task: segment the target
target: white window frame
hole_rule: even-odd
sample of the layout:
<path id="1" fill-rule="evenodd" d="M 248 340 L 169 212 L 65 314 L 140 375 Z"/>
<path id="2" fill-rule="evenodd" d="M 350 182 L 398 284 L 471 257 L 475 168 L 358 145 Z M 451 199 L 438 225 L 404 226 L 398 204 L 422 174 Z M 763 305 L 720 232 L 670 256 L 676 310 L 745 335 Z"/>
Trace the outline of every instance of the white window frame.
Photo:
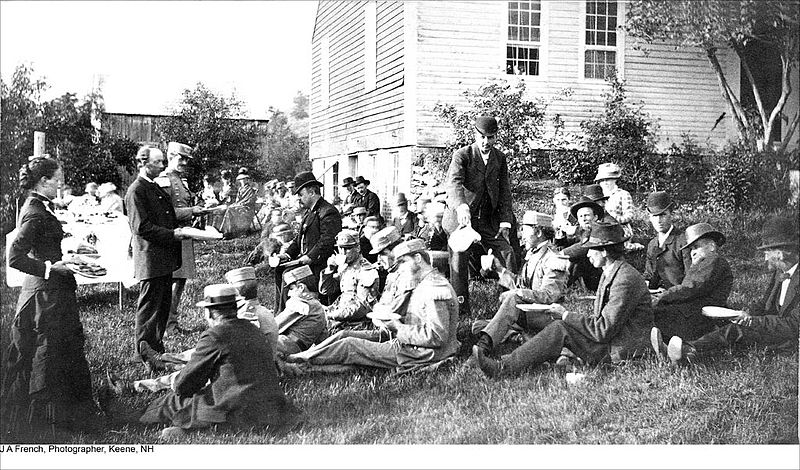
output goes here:
<path id="1" fill-rule="evenodd" d="M 616 46 L 587 46 L 586 41 L 586 30 L 587 4 L 586 0 L 579 1 L 580 15 L 580 32 L 578 36 L 578 80 L 582 82 L 604 84 L 605 78 L 591 78 L 585 77 L 585 52 L 588 50 L 597 50 L 612 51 L 616 53 L 616 68 L 617 74 L 620 79 L 624 79 L 624 68 L 625 36 L 624 30 L 620 27 L 623 23 L 625 19 L 625 0 L 616 0 L 617 10 Z"/>
<path id="2" fill-rule="evenodd" d="M 503 8 L 501 9 L 502 21 L 501 35 L 502 53 L 501 75 L 506 78 L 511 77 L 527 80 L 541 80 L 546 78 L 548 74 L 548 56 L 547 39 L 549 35 L 548 21 L 549 17 L 549 0 L 540 0 L 540 22 L 539 24 L 540 36 L 538 43 L 509 40 L 508 36 L 509 20 L 508 22 L 509 10 L 508 2 L 503 2 Z M 506 73 L 507 49 L 508 45 L 514 45 L 526 47 L 539 47 L 539 75 L 514 75 Z"/>
<path id="3" fill-rule="evenodd" d="M 377 5 L 375 0 L 368 0 L 364 5 L 364 23 L 365 27 L 364 36 L 364 89 L 365 93 L 376 89 L 377 65 L 377 32 L 376 28 L 377 22 Z"/>

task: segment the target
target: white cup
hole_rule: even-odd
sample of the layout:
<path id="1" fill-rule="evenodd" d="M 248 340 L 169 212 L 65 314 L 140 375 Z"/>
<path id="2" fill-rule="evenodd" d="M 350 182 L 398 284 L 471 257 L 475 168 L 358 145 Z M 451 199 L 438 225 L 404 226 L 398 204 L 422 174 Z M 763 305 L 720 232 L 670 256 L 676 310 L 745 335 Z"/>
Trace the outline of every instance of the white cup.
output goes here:
<path id="1" fill-rule="evenodd" d="M 482 255 L 480 259 L 481 267 L 484 270 L 488 270 L 492 269 L 494 259 L 494 255 Z"/>
<path id="2" fill-rule="evenodd" d="M 272 267 L 277 267 L 280 263 L 280 257 L 276 255 L 273 255 L 269 257 L 268 262 L 269 266 Z"/>

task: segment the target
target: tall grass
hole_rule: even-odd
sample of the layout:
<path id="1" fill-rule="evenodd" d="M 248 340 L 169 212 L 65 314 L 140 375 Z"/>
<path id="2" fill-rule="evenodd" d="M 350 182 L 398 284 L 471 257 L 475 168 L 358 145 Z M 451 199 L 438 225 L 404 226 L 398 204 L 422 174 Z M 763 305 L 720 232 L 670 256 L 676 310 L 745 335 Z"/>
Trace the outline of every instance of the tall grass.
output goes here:
<path id="1" fill-rule="evenodd" d="M 473 312 L 459 321 L 458 335 L 463 344 L 455 363 L 440 371 L 404 375 L 368 370 L 332 375 L 313 374 L 305 377 L 281 379 L 286 393 L 311 417 L 300 431 L 279 438 L 255 431 L 193 433 L 180 442 L 202 444 L 546 444 L 758 444 L 798 442 L 798 354 L 774 355 L 756 347 L 743 351 L 722 351 L 692 369 L 673 369 L 651 358 L 615 365 L 579 368 L 588 378 L 576 385 L 567 385 L 563 372 L 545 365 L 515 378 L 491 380 L 465 365 L 473 341 L 468 329 L 475 318 L 490 318 L 496 311 L 500 289 L 492 282 L 471 281 Z M 127 292 L 122 311 L 116 305 L 116 285 L 79 286 L 78 297 L 87 338 L 86 351 L 96 389 L 108 370 L 129 381 L 146 376 L 142 365 L 133 361 L 133 323 L 136 291 Z M 729 242 L 721 249 L 734 268 L 735 281 L 730 306 L 741 306 L 760 295 L 767 276 L 755 250 L 764 214 L 744 214 L 729 220 L 701 212 L 678 212 L 684 226 L 706 218 L 728 235 Z M 201 311 L 194 306 L 205 284 L 223 282 L 225 271 L 238 267 L 257 240 L 253 237 L 197 245 L 198 278 L 188 282 L 180 308 L 182 326 L 190 331 L 185 335 L 165 339 L 168 350 L 177 351 L 192 347 L 205 327 Z M 41 437 L 42 441 L 125 443 L 145 443 L 157 440 L 159 428 L 130 425 L 106 429 L 96 434 L 61 434 Z M 517 213 L 532 207 L 548 210 L 554 181 L 525 186 L 515 195 Z M 6 288 L 4 271 L 0 314 L 0 347 L 5 354 L 18 290 Z M 259 271 L 261 303 L 273 306 L 273 280 L 266 271 Z M 634 225 L 638 237 L 646 241 L 650 234 L 645 215 L 639 211 Z M 567 307 L 587 312 L 592 305 L 571 293 L 566 301 Z M 131 407 L 141 407 L 157 395 L 145 393 L 123 399 Z M 5 435 L 2 442 L 15 442 L 15 436 Z M 644 266 L 640 254 L 634 264 Z"/>

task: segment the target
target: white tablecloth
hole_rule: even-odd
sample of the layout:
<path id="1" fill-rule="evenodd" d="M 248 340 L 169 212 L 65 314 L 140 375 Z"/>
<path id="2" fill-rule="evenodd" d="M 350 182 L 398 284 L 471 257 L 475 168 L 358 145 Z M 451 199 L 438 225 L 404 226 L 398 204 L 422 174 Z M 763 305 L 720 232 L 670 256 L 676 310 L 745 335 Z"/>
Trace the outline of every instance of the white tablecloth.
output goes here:
<path id="1" fill-rule="evenodd" d="M 63 227 L 66 232 L 71 233 L 73 237 L 65 237 L 62 243 L 62 251 L 66 257 L 68 250 L 75 247 L 78 240 L 84 240 L 90 233 L 94 233 L 97 238 L 95 246 L 100 256 L 92 261 L 107 269 L 106 275 L 96 278 L 90 278 L 78 275 L 74 276 L 78 284 L 122 283 L 129 288 L 137 282 L 133 277 L 133 260 L 127 255 L 131 237 L 127 216 L 120 214 L 117 218 L 100 223 L 71 222 Z M 18 270 L 10 268 L 8 263 L 10 247 L 17 234 L 17 228 L 6 235 L 6 279 L 8 287 L 20 287 L 25 275 Z"/>

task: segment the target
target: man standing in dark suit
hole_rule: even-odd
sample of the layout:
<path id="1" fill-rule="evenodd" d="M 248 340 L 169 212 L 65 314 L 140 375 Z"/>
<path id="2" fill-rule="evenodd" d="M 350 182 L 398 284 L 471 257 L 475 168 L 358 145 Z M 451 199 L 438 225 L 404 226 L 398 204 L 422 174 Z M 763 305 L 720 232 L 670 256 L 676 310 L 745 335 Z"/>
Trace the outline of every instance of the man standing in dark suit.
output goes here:
<path id="1" fill-rule="evenodd" d="M 295 187 L 293 193 L 299 196 L 300 206 L 306 210 L 298 233 L 292 242 L 282 250 L 280 256 L 282 264 L 291 260 L 296 260 L 298 265 L 308 265 L 311 269 L 314 276 L 314 285 L 318 285 L 320 273 L 325 269 L 328 259 L 334 252 L 336 235 L 342 230 L 342 224 L 340 214 L 333 205 L 326 201 L 321 195 L 322 183 L 316 180 L 312 172 L 301 172 L 294 177 Z M 285 303 L 287 292 L 285 285 L 281 285 L 281 294 L 276 301 L 276 311 L 282 311 Z M 276 282 L 282 282 L 282 270 L 276 270 Z"/>
<path id="2" fill-rule="evenodd" d="M 780 350 L 797 351 L 798 343 L 798 326 L 800 322 L 800 298 L 798 294 L 799 276 L 797 268 L 800 249 L 800 240 L 798 236 L 797 221 L 781 217 L 773 217 L 765 223 L 762 233 L 762 245 L 756 248 L 764 252 L 764 258 L 772 272 L 763 297 L 745 309 L 732 323 L 708 333 L 694 341 L 684 343 L 681 337 L 675 336 L 670 339 L 668 347 L 664 347 L 660 331 L 654 327 L 651 337 L 655 351 L 663 357 L 668 357 L 673 364 L 694 362 L 698 354 L 708 351 L 733 347 L 739 348 L 757 344 Z"/>
<path id="3" fill-rule="evenodd" d="M 681 247 L 686 244 L 685 234 L 674 226 L 672 213 L 673 203 L 667 193 L 662 191 L 650 193 L 647 200 L 647 209 L 651 224 L 656 232 L 656 236 L 648 243 L 644 276 L 651 289 L 668 289 L 681 283 L 687 271 L 691 265 L 691 258 L 689 250 L 682 250 Z"/>
<path id="4" fill-rule="evenodd" d="M 367 216 L 380 216 L 380 200 L 377 194 L 371 191 L 366 187 L 370 185 L 370 180 L 365 179 L 363 176 L 358 176 L 353 182 L 356 189 L 353 199 L 354 206 L 360 206 L 367 209 Z"/>
<path id="5" fill-rule="evenodd" d="M 448 208 L 455 211 L 459 228 L 470 226 L 481 235 L 481 243 L 485 250 L 492 249 L 506 269 L 516 272 L 516 261 L 510 241 L 510 231 L 513 220 L 510 189 L 506 156 L 494 147 L 498 130 L 498 123 L 494 117 L 480 116 L 474 122 L 475 143 L 459 149 L 453 154 L 446 178 Z M 469 311 L 468 276 L 469 257 L 479 254 L 472 250 L 465 252 L 457 252 L 451 249 L 450 258 L 450 281 L 457 294 L 462 313 Z"/>
<path id="6" fill-rule="evenodd" d="M 135 325 L 135 350 L 149 369 L 164 369 L 165 365 L 158 357 L 165 352 L 163 340 L 171 305 L 171 295 L 172 273 L 181 266 L 181 240 L 186 238 L 179 227 L 170 196 L 153 181 L 164 169 L 164 154 L 156 148 L 144 146 L 136 154 L 140 174 L 128 189 L 125 197 L 125 202 L 131 233 L 135 270 L 134 277 L 140 281 L 140 291 L 137 305 Z"/>

